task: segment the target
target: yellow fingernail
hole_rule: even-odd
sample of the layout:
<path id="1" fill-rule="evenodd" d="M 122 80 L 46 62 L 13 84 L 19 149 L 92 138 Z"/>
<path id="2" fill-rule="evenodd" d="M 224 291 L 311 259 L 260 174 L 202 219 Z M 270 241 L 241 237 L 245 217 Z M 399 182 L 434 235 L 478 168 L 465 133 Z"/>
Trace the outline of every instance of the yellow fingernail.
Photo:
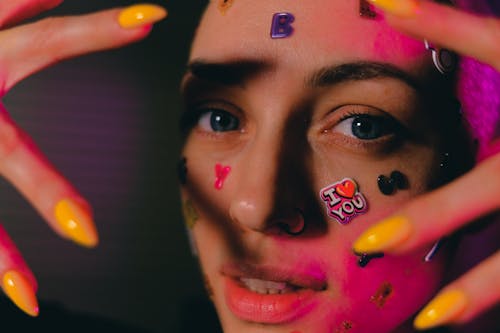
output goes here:
<path id="1" fill-rule="evenodd" d="M 95 247 L 98 242 L 98 237 L 95 225 L 89 213 L 73 200 L 69 199 L 63 199 L 56 204 L 54 211 L 55 216 L 57 221 L 67 236 L 77 243 L 87 247 Z"/>
<path id="2" fill-rule="evenodd" d="M 411 17 L 416 15 L 418 11 L 418 3 L 414 0 L 368 0 L 373 4 L 383 10 L 391 14 L 401 17 Z"/>
<path id="3" fill-rule="evenodd" d="M 354 252 L 359 253 L 368 253 L 379 252 L 391 249 L 397 246 L 408 239 L 412 231 L 412 226 L 406 217 L 399 216 L 394 216 L 383 221 L 373 226 L 364 232 L 355 242 L 353 246 Z"/>
<path id="4" fill-rule="evenodd" d="M 121 11 L 118 18 L 118 21 L 121 27 L 126 28 L 134 28 L 143 26 L 151 24 L 161 20 L 167 16 L 167 11 L 163 7 L 155 5 L 147 4 L 138 4 L 126 8 Z"/>
<path id="5" fill-rule="evenodd" d="M 17 271 L 12 270 L 5 273 L 2 280 L 2 286 L 3 290 L 7 296 L 11 299 L 14 304 L 22 310 L 29 315 L 34 317 L 38 316 L 39 312 L 39 308 L 38 303 L 33 286 L 25 276 Z"/>
<path id="6" fill-rule="evenodd" d="M 464 293 L 458 290 L 450 290 L 441 293 L 432 300 L 417 316 L 414 321 L 414 327 L 419 330 L 423 330 L 451 323 L 458 318 L 465 309 L 468 303 L 467 299 Z"/>

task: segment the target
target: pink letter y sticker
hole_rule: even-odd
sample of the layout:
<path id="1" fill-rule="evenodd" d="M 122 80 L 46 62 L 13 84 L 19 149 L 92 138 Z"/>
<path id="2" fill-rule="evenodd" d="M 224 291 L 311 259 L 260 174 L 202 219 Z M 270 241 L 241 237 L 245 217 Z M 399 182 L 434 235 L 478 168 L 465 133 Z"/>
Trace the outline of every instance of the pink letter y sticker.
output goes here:
<path id="1" fill-rule="evenodd" d="M 224 182 L 231 170 L 231 166 L 223 166 L 220 164 L 216 164 L 215 169 L 215 173 L 216 179 L 214 185 L 214 187 L 218 190 L 222 189 Z"/>

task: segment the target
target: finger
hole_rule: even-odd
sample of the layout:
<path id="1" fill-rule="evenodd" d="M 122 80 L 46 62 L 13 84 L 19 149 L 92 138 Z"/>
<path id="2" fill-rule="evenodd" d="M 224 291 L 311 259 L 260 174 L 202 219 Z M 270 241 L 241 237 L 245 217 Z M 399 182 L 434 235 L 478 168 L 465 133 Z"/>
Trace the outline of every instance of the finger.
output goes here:
<path id="1" fill-rule="evenodd" d="M 448 286 L 433 299 L 417 316 L 414 322 L 416 328 L 422 330 L 449 324 L 458 324 L 465 323 L 476 317 L 485 310 L 495 305 L 500 299 L 500 284 L 497 282 L 500 277 L 500 251 L 496 251 L 498 252 L 484 261 L 465 275 Z"/>
<path id="2" fill-rule="evenodd" d="M 27 135 L 14 124 L 0 103 L 0 173 L 15 186 L 58 234 L 86 247 L 93 247 L 97 245 L 98 239 L 96 228 L 93 221 L 90 207 L 86 202 L 71 185 L 68 181 L 64 179 L 46 159 Z"/>
<path id="3" fill-rule="evenodd" d="M 38 303 L 35 294 L 37 287 L 36 280 L 33 274 L 26 264 L 17 248 L 0 224 L 0 284 L 4 292 L 18 307 L 31 316 L 38 316 Z"/>
<path id="4" fill-rule="evenodd" d="M 412 201 L 395 214 L 365 231 L 354 243 L 354 252 L 361 253 L 384 252 L 399 253 L 413 250 L 452 233 L 471 221 L 496 211 L 500 206 L 500 173 L 500 155 L 496 155 L 484 161 L 468 173 L 454 181 L 432 192 L 417 198 Z"/>
<path id="5" fill-rule="evenodd" d="M 24 20 L 35 16 L 40 13 L 55 7 L 60 4 L 64 0 L 18 0 L 14 1 L 10 0 L 0 0 L 0 28 L 4 28 L 11 25 L 15 24 Z"/>
<path id="6" fill-rule="evenodd" d="M 166 11 L 161 7 L 154 5 L 137 5 L 122 9 L 112 9 L 88 15 L 45 19 L 38 22 L 17 27 L 0 32 L 0 44 L 10 46 L 0 51 L 0 66 L 7 70 L 4 86 L 6 92 L 17 82 L 32 73 L 56 62 L 61 60 L 95 51 L 119 47 L 145 37 L 151 29 L 151 24 L 166 16 Z"/>
<path id="7" fill-rule="evenodd" d="M 443 47 L 474 58 L 488 64 L 500 71 L 500 20 L 490 17 L 482 17 L 429 1 L 401 0 L 370 0 L 374 4 L 386 12 L 386 20 L 396 28 L 419 39 L 426 39 Z"/>

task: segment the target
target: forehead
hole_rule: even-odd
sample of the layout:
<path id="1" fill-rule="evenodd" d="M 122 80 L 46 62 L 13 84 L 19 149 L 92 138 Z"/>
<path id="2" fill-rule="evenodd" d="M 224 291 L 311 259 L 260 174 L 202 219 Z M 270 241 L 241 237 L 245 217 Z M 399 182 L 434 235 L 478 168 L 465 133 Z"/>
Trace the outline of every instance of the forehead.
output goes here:
<path id="1" fill-rule="evenodd" d="M 360 0 L 317 0 L 301 1 L 279 0 L 233 0 L 231 6 L 224 11 L 219 10 L 219 0 L 212 0 L 208 6 L 200 24 L 191 51 L 191 59 L 219 62 L 247 59 L 268 61 L 284 67 L 289 66 L 297 70 L 299 63 L 301 68 L 315 67 L 363 60 L 367 60 L 393 64 L 417 76 L 430 67 L 430 56 L 425 49 L 423 41 L 414 40 L 399 33 L 388 26 L 380 15 L 378 19 L 361 18 L 359 12 Z M 273 14 L 283 12 L 290 13 L 295 17 L 293 34 L 289 38 L 272 39 L 270 35 Z"/>

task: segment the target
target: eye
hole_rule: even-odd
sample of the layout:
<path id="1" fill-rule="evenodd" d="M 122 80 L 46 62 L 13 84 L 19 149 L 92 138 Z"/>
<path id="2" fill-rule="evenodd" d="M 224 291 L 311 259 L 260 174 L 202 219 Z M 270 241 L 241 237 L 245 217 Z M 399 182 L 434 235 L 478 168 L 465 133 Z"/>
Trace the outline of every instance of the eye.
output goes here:
<path id="1" fill-rule="evenodd" d="M 344 135 L 357 138 L 361 140 L 375 140 L 384 136 L 396 133 L 397 125 L 393 119 L 386 117 L 378 116 L 374 116 L 366 114 L 361 115 L 352 115 L 345 118 L 338 123 L 332 130 L 344 134 Z"/>
<path id="2" fill-rule="evenodd" d="M 203 112 L 198 121 L 198 124 L 203 130 L 217 132 L 221 132 L 234 131 L 239 129 L 240 123 L 239 119 L 229 112 L 219 109 L 209 109 Z"/>

